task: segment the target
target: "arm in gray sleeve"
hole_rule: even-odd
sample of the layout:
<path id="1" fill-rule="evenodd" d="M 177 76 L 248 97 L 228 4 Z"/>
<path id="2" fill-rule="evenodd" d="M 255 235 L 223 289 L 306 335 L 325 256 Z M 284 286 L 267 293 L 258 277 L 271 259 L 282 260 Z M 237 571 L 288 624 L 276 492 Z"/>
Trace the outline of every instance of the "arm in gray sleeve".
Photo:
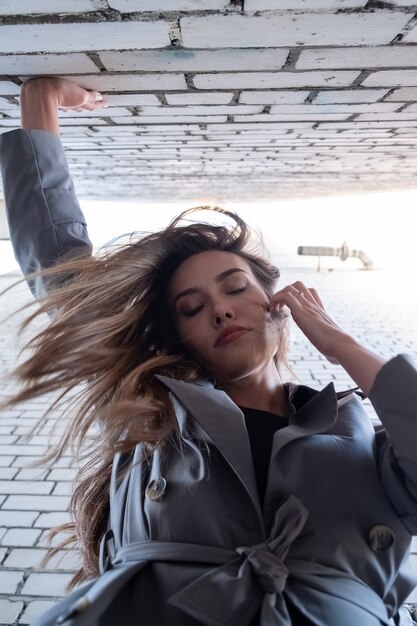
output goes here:
<path id="1" fill-rule="evenodd" d="M 85 220 L 77 199 L 61 142 L 58 136 L 48 132 L 39 130 L 17 130 L 0 135 L 0 161 L 6 205 L 6 211 L 14 253 L 24 275 L 52 266 L 65 257 L 88 253 L 91 254 L 92 246 L 88 236 Z M 35 297 L 45 293 L 46 287 L 42 278 L 27 281 Z"/>
<path id="2" fill-rule="evenodd" d="M 370 393 L 369 397 L 384 427 L 376 435 L 378 461 L 380 476 L 383 486 L 395 509 L 405 525 L 412 534 L 417 534 L 417 371 L 411 360 L 406 356 L 400 355 L 386 363 L 378 374 Z"/>

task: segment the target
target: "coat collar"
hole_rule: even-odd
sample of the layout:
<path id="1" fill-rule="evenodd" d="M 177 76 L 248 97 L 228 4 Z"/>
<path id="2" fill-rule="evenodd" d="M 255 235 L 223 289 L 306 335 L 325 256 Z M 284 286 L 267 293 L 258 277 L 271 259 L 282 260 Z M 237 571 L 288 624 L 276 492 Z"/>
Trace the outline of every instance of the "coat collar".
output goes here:
<path id="1" fill-rule="evenodd" d="M 253 502 L 259 518 L 262 522 L 262 516 L 249 442 L 243 413 L 224 391 L 216 389 L 208 380 L 189 383 L 163 376 L 157 375 L 158 379 L 169 389 L 194 418 L 207 436 L 208 440 L 212 442 L 229 464 L 241 481 Z M 337 418 L 337 396 L 332 382 L 320 392 L 305 386 L 288 383 L 285 386 L 291 411 L 289 425 L 275 433 L 272 451 L 273 456 L 286 445 L 295 439 L 316 433 L 325 432 L 331 428 Z M 185 425 L 182 418 L 179 422 L 180 431 L 183 432 Z"/>

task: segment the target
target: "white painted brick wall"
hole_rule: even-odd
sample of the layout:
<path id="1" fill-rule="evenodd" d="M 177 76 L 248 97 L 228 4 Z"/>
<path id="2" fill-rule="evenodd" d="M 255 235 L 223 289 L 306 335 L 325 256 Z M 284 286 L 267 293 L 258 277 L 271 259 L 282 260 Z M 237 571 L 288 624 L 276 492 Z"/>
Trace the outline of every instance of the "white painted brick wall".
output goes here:
<path id="1" fill-rule="evenodd" d="M 367 0 L 244 0 L 245 11 L 250 12 L 262 10 L 306 10 L 310 11 L 319 10 L 329 10 L 353 8 L 362 8 L 367 4 Z"/>
<path id="2" fill-rule="evenodd" d="M 373 103 L 387 95 L 390 91 L 386 89 L 359 89 L 353 90 L 343 89 L 345 90 L 334 91 L 332 90 L 320 91 L 314 99 L 314 104 L 340 104 L 347 103 L 351 104 L 356 103 Z M 375 110 L 373 106 L 371 110 Z"/>
<path id="3" fill-rule="evenodd" d="M 251 17 L 239 16 L 235 15 L 227 16 L 186 17 L 180 19 L 184 47 L 198 48 L 241 47 L 244 40 L 246 47 L 324 45 L 381 45 L 389 43 L 409 21 L 412 16 L 408 13 L 380 11 L 375 13 L 365 14 L 290 14 Z"/>
<path id="4" fill-rule="evenodd" d="M 359 75 L 357 71 L 337 71 L 333 72 L 299 72 L 263 73 L 259 72 L 253 73 L 245 73 L 199 74 L 194 77 L 193 81 L 196 88 L 201 89 L 257 89 L 269 87 L 273 89 L 282 88 L 293 88 L 309 86 L 309 87 L 332 86 L 350 86 Z"/>
<path id="5" fill-rule="evenodd" d="M 108 75 L 98 76 L 97 75 L 79 76 L 70 75 L 67 78 L 89 89 L 105 91 L 154 91 L 177 90 L 183 90 L 187 89 L 184 74 L 147 74 L 143 75 L 131 74 L 129 75 L 120 75 L 112 76 Z"/>
<path id="6" fill-rule="evenodd" d="M 358 68 L 363 69 L 398 67 L 415 67 L 417 51 L 413 46 L 371 46 L 367 47 L 359 46 L 357 47 L 352 47 L 325 49 L 310 49 L 301 51 L 300 56 L 296 64 L 296 69 L 302 70 L 309 69 L 327 69 L 331 68 L 346 69 Z"/>
<path id="7" fill-rule="evenodd" d="M 71 0 L 71 2 L 62 2 L 62 0 L 0 0 L 0 16 L 12 15 L 49 14 L 58 13 L 56 14 L 76 13 L 80 13 L 92 11 L 105 8 L 105 0 Z"/>
<path id="8" fill-rule="evenodd" d="M 374 72 L 361 83 L 364 86 L 374 87 L 375 86 L 390 86 L 394 84 L 397 86 L 417 86 L 417 70 L 405 70 L 391 70 Z"/>
<path id="9" fill-rule="evenodd" d="M 166 96 L 167 103 L 171 105 L 202 105 L 227 104 L 231 102 L 233 94 L 229 92 L 203 92 L 198 93 L 168 94 Z"/>
<path id="10" fill-rule="evenodd" d="M 0 55 L 0 74 L 11 76 L 16 75 L 29 75 L 33 76 L 38 75 L 68 74 L 73 73 L 75 69 L 80 73 L 100 73 L 99 69 L 89 57 L 85 54 L 80 53 L 33 55 L 16 55 L 9 53 L 4 55 Z"/>
<path id="11" fill-rule="evenodd" d="M 199 0 L 108 0 L 108 4 L 112 8 L 122 12 L 147 11 L 157 12 L 164 11 L 189 11 L 210 10 L 221 10 L 227 8 L 229 4 L 229 0 L 204 0 L 204 4 Z"/>
<path id="12" fill-rule="evenodd" d="M 24 24 L 15 26 L 1 25 L 0 49 L 1 53 L 56 52 L 70 52 L 118 49 L 122 41 L 125 49 L 134 49 L 139 46 L 145 48 L 158 48 L 171 44 L 168 35 L 169 23 L 161 21 L 151 22 L 128 21 L 124 22 L 100 22 L 92 24 L 84 23 L 54 24 Z"/>
<path id="13" fill-rule="evenodd" d="M 190 50 L 181 48 L 179 49 L 169 49 L 162 51 L 112 51 L 99 53 L 100 60 L 108 71 L 137 71 L 192 72 L 201 71 L 202 67 L 206 71 L 244 71 L 249 68 L 254 71 L 280 70 L 287 59 L 289 48 L 254 50 L 249 49 L 213 50 Z"/>

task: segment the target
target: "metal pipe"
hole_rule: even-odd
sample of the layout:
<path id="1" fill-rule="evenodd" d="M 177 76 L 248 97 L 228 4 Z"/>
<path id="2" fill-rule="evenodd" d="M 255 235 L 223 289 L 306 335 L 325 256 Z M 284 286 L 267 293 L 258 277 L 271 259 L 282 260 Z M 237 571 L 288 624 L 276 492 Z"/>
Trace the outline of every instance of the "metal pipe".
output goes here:
<path id="1" fill-rule="evenodd" d="M 366 269 L 373 269 L 373 261 L 368 257 L 364 251 L 360 250 L 349 250 L 346 242 L 343 242 L 342 246 L 337 248 L 318 246 L 299 246 L 297 250 L 297 255 L 319 256 L 329 256 L 338 257 L 343 261 L 350 257 L 355 257 L 360 259 Z"/>

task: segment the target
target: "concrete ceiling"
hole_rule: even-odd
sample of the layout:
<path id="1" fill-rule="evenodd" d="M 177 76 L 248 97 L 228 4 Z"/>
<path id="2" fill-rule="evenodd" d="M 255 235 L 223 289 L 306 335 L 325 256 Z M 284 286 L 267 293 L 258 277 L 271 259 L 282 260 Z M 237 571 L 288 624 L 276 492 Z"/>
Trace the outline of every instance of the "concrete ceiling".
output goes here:
<path id="1" fill-rule="evenodd" d="M 18 94 L 20 82 L 34 75 L 59 75 L 104 92 L 110 107 L 92 114 L 61 113 L 62 137 L 80 196 L 141 199 L 163 201 L 201 198 L 210 201 L 268 199 L 416 188 L 417 151 L 417 0 L 231 0 L 24 0 L 0 0 L 0 133 L 19 126 Z"/>

